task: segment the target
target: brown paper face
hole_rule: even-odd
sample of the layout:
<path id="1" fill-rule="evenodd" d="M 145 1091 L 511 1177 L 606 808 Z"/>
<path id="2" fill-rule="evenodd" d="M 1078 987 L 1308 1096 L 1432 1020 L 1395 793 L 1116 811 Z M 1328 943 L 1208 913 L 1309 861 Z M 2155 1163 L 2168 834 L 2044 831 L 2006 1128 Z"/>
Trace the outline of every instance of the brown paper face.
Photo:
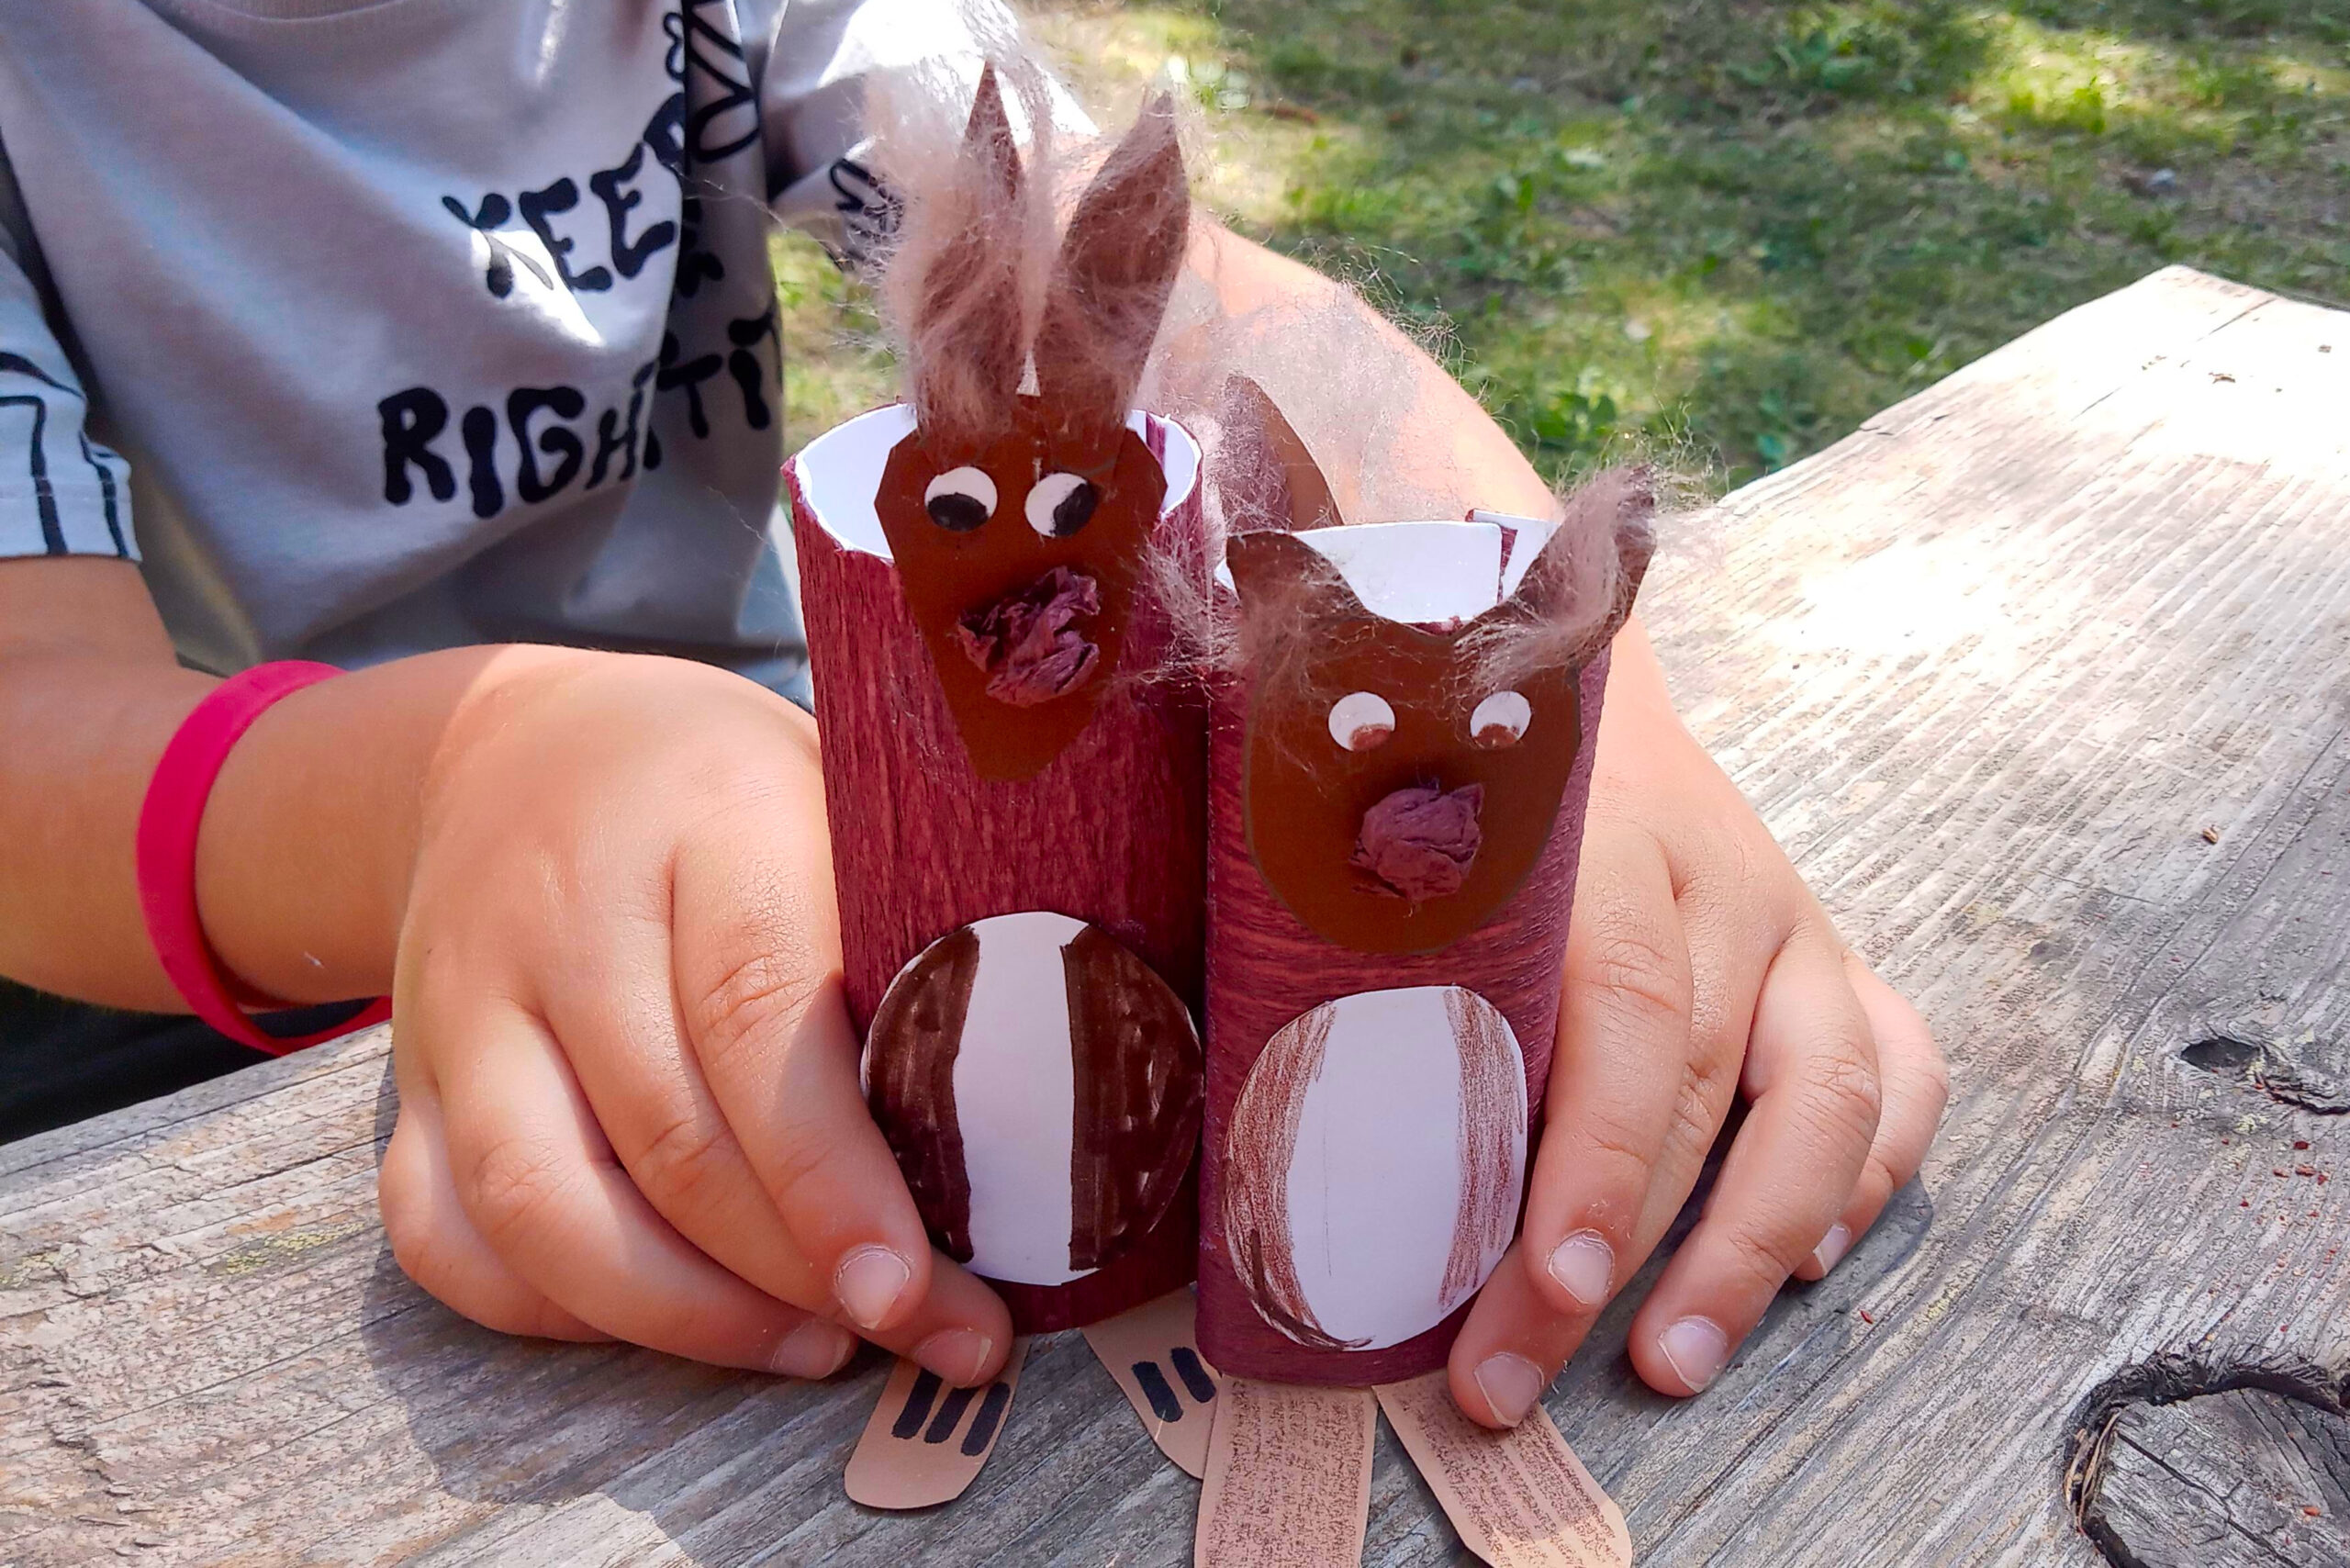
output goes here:
<path id="1" fill-rule="evenodd" d="M 994 781 L 1028 778 L 1051 763 L 1090 723 L 1103 687 L 1118 668 L 1136 584 L 1166 492 L 1165 477 L 1140 436 L 1123 427 L 1108 449 L 1080 451 L 1053 435 L 1048 410 L 1035 398 L 1023 397 L 1011 430 L 975 451 L 934 452 L 918 433 L 899 443 L 885 467 L 876 502 L 909 609 L 920 628 L 951 712 L 978 774 Z M 1057 590 L 1061 609 L 1041 617 L 1035 610 Z"/>
<path id="2" fill-rule="evenodd" d="M 1576 671 L 1553 667 L 1519 679 L 1513 689 L 1526 704 L 1523 730 L 1512 745 L 1482 745 L 1472 725 L 1491 692 L 1479 689 L 1463 646 L 1483 619 L 1450 632 L 1433 631 L 1372 615 L 1341 588 L 1335 596 L 1306 596 L 1294 655 L 1259 670 L 1248 716 L 1244 783 L 1248 845 L 1269 885 L 1307 928 L 1343 946 L 1369 953 L 1415 953 L 1440 949 L 1484 924 L 1521 886 L 1546 846 L 1582 739 Z M 1399 790 L 1480 789 L 1476 849 L 1454 890 L 1410 898 L 1359 862 L 1367 813 Z M 1248 597 L 1250 581 L 1321 570 L 1311 546 L 1286 535 L 1257 532 L 1233 540 L 1226 553 Z M 1392 731 L 1375 745 L 1350 751 L 1333 733 L 1333 706 L 1355 693 L 1371 694 L 1392 711 Z"/>

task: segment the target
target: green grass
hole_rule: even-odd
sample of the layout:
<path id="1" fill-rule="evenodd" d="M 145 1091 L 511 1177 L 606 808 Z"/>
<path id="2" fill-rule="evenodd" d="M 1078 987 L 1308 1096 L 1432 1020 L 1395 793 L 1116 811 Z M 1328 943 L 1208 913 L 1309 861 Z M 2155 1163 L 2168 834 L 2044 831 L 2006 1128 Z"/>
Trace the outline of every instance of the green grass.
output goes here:
<path id="1" fill-rule="evenodd" d="M 2300 295 L 2350 299 L 2350 0 L 1873 0 L 1829 5 L 1733 0 L 1214 0 L 1125 6 L 1067 1 L 1043 8 L 1038 25 L 1081 84 L 1112 90 L 1170 70 L 1199 101 L 1212 133 L 1202 193 L 1237 229 L 1357 282 L 1387 310 L 1444 342 L 1452 367 L 1549 474 L 1570 477 L 1629 437 L 1693 445 L 1732 484 L 1818 450 L 1879 409 L 2055 314 L 2174 262 Z M 790 392 L 802 435 L 885 385 L 883 361 L 823 341 L 804 347 Z M 809 339 L 839 310 L 839 291 L 803 253 L 785 264 Z M 2169 194 L 2143 194 L 2156 169 L 2175 172 Z"/>

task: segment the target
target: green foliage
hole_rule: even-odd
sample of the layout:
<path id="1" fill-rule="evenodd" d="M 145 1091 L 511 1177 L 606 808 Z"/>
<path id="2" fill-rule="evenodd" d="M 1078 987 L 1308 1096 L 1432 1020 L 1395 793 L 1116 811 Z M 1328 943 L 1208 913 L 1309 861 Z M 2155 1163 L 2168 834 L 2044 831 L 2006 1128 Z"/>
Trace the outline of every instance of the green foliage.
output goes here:
<path id="1" fill-rule="evenodd" d="M 2064 310 L 2176 261 L 2300 293 L 2350 296 L 2350 240 L 2341 199 L 2350 167 L 2350 0 L 1188 0 L 1183 11 L 1217 26 L 1225 59 L 1261 86 L 1250 115 L 1311 116 L 1315 130 L 1281 144 L 1283 204 L 1257 231 L 1349 277 L 1377 276 L 1382 301 L 1404 318 L 1449 324 L 1458 371 L 1550 474 L 1580 472 L 1628 440 L 1682 440 L 1715 456 L 1729 481 L 1781 466 L 1850 431 L 1872 413 Z"/>
<path id="2" fill-rule="evenodd" d="M 784 423 L 787 443 L 793 450 L 841 420 L 889 398 L 896 383 L 890 357 L 880 347 L 881 328 L 867 291 L 850 283 L 813 241 L 793 231 L 782 231 L 771 247 L 784 356 Z"/>
<path id="3" fill-rule="evenodd" d="M 1804 96 L 1829 95 L 1845 99 L 1906 99 L 1945 91 L 1959 82 L 1980 55 L 1980 36 L 1956 5 L 1931 0 L 1911 5 L 1878 0 L 1870 5 L 1800 6 L 1779 23 L 1761 60 L 1730 62 L 1728 74 L 1749 87 Z"/>
<path id="4" fill-rule="evenodd" d="M 1527 390 L 1508 392 L 1495 414 L 1529 451 L 1556 471 L 1584 471 L 1603 462 L 1623 431 L 1621 402 L 1623 389 L 1597 364 L 1586 364 L 1569 381 L 1541 381 Z"/>
<path id="5" fill-rule="evenodd" d="M 2008 129 L 2065 136 L 2102 137 L 2109 126 L 2108 106 L 2102 83 L 2093 80 L 2085 84 L 2045 96 L 2027 87 L 2009 94 L 2003 117 Z"/>
<path id="6" fill-rule="evenodd" d="M 1778 467 L 1848 433 L 1868 416 L 2065 309 L 2175 262 L 2303 295 L 2350 296 L 2350 0 L 1031 0 L 1078 27 L 1129 74 L 1162 69 L 1190 91 L 1248 195 L 1239 227 L 1360 283 L 1401 320 L 1442 330 L 1458 372 L 1549 474 L 1563 478 L 1643 442 L 1713 457 L 1731 483 Z M 781 248 L 789 423 L 795 442 L 890 391 L 870 312 L 811 245 Z"/>
<path id="7" fill-rule="evenodd" d="M 2008 7 L 2016 15 L 2048 27 L 2102 30 L 2163 39 L 2221 39 L 2244 40 L 2279 39 L 2340 44 L 2350 43 L 2350 5 L 2342 0 L 2020 0 Z"/>

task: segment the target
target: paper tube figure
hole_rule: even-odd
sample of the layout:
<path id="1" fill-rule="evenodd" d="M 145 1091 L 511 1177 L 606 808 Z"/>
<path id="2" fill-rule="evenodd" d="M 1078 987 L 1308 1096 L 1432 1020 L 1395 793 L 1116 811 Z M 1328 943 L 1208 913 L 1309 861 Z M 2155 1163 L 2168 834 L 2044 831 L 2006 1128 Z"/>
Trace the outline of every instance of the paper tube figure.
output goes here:
<path id="1" fill-rule="evenodd" d="M 1211 740 L 1208 1078 L 1199 1323 L 1202 1350 L 1225 1375 L 1360 1386 L 1404 1380 L 1442 1365 L 1460 1318 L 1513 1238 L 1559 1008 L 1563 951 L 1610 639 L 1628 614 L 1651 548 L 1651 496 L 1643 474 L 1616 470 L 1575 495 L 1559 526 L 1494 518 L 1239 532 L 1228 540 L 1219 589 L 1240 631 L 1238 666 L 1215 694 Z M 1329 501 L 1296 440 L 1257 394 L 1269 433 L 1258 497 L 1225 495 L 1226 514 L 1312 514 Z M 1246 462 L 1220 486 L 1251 484 Z"/>
<path id="2" fill-rule="evenodd" d="M 1023 246 L 1035 242 L 1021 162 L 992 70 L 982 79 L 958 159 L 937 198 L 912 210 L 900 265 L 918 267 L 908 357 L 913 400 L 856 418 L 812 442 L 789 465 L 852 1017 L 865 1034 L 867 1096 L 938 1247 L 997 1285 L 1023 1334 L 1089 1324 L 1185 1283 L 1193 1270 L 1202 1058 L 1192 1018 L 1202 991 L 1205 720 L 1198 695 L 1158 678 L 1173 631 L 1151 590 L 1153 553 L 1203 564 L 1194 443 L 1181 427 L 1128 409 L 1184 250 L 1189 196 L 1168 106 L 1153 104 L 1091 181 L 1052 258 L 1032 349 L 1022 306 Z M 1033 356 L 1035 392 L 1019 391 Z"/>

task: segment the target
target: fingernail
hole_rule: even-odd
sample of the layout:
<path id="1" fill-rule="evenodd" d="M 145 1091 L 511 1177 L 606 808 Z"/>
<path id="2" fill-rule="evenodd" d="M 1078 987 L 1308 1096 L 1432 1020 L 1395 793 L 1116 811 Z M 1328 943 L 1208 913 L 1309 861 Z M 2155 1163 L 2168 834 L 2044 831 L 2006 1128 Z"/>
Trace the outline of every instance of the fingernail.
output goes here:
<path id="1" fill-rule="evenodd" d="M 1494 1417 L 1513 1427 L 1524 1420 L 1539 1397 L 1548 1381 L 1531 1360 L 1505 1350 L 1487 1358 L 1475 1369 L 1474 1379 Z"/>
<path id="2" fill-rule="evenodd" d="M 967 1385 L 978 1383 L 992 1351 L 992 1338 L 973 1330 L 958 1328 L 940 1331 L 923 1340 L 912 1352 L 914 1361 L 953 1384 Z"/>
<path id="3" fill-rule="evenodd" d="M 1693 1316 L 1672 1324 L 1659 1337 L 1659 1348 L 1666 1361 L 1691 1393 L 1702 1391 L 1718 1377 L 1728 1361 L 1729 1344 L 1724 1329 L 1707 1318 Z"/>
<path id="4" fill-rule="evenodd" d="M 768 1363 L 771 1370 L 781 1375 L 810 1379 L 822 1379 L 838 1371 L 853 1354 L 857 1341 L 854 1336 L 834 1325 L 812 1318 L 791 1330 L 772 1349 Z"/>
<path id="5" fill-rule="evenodd" d="M 1814 1250 L 1813 1257 L 1823 1275 L 1832 1269 L 1849 1250 L 1852 1240 L 1852 1232 L 1846 1225 L 1839 1223 L 1832 1226 Z"/>
<path id="6" fill-rule="evenodd" d="M 1547 1266 L 1550 1275 L 1571 1295 L 1585 1305 L 1596 1307 L 1606 1303 L 1615 1267 L 1615 1257 L 1611 1247 L 1596 1231 L 1585 1230 L 1570 1235 L 1550 1253 Z"/>
<path id="7" fill-rule="evenodd" d="M 852 1249 L 838 1266 L 834 1282 L 836 1298 L 853 1320 L 867 1328 L 878 1328 L 886 1321 L 911 1281 L 911 1267 L 902 1257 L 887 1248 L 875 1244 Z"/>

